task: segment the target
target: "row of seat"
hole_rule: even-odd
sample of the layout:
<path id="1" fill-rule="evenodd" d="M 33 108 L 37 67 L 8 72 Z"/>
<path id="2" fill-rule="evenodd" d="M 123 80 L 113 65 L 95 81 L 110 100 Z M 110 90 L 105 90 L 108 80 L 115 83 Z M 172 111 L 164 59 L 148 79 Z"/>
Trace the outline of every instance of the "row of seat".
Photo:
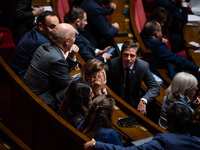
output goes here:
<path id="1" fill-rule="evenodd" d="M 4 27 L 0 27 L 0 56 L 2 56 L 6 62 L 8 62 L 16 47 L 14 43 L 13 42 L 12 34 L 10 29 Z"/>

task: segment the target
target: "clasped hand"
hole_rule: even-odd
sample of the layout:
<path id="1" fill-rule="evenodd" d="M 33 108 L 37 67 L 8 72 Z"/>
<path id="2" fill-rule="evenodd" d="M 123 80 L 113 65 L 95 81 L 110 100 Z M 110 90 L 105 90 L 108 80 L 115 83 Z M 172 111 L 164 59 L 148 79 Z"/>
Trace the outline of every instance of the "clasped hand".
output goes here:
<path id="1" fill-rule="evenodd" d="M 98 72 L 97 73 L 95 77 L 92 77 L 91 84 L 93 90 L 95 94 L 95 95 L 99 95 L 106 94 L 104 93 L 106 88 L 105 87 L 107 81 L 106 78 L 106 74 L 104 70 L 102 70 Z"/>

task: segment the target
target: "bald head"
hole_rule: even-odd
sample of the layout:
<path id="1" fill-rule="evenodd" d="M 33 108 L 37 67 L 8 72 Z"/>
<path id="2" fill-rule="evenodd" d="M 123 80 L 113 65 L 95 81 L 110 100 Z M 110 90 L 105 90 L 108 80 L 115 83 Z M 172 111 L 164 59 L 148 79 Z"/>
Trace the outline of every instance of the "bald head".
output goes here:
<path id="1" fill-rule="evenodd" d="M 52 42 L 61 48 L 64 52 L 68 51 L 73 44 L 75 40 L 75 31 L 73 27 L 69 24 L 65 23 L 60 23 L 62 24 L 57 25 L 52 32 Z"/>
<path id="2" fill-rule="evenodd" d="M 146 37 L 150 37 L 155 36 L 155 33 L 158 29 L 159 31 L 159 24 L 154 20 L 149 20 L 151 21 L 147 21 L 144 25 L 144 30 L 143 28 L 144 32 L 144 33 Z"/>

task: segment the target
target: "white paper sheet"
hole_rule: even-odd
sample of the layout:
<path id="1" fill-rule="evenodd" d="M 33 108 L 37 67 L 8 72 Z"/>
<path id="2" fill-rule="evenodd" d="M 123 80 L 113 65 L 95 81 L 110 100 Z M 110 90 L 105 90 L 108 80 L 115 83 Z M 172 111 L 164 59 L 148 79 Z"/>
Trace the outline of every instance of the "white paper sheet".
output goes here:
<path id="1" fill-rule="evenodd" d="M 194 15 L 190 15 L 189 13 L 188 17 L 188 21 L 200 21 L 200 16 Z"/>
<path id="2" fill-rule="evenodd" d="M 119 51 L 121 51 L 123 43 L 119 43 L 117 44 Z"/>
<path id="3" fill-rule="evenodd" d="M 192 8 L 193 9 L 191 9 L 194 14 L 196 15 L 200 15 L 200 0 L 190 0 L 190 2 L 189 3 Z"/>

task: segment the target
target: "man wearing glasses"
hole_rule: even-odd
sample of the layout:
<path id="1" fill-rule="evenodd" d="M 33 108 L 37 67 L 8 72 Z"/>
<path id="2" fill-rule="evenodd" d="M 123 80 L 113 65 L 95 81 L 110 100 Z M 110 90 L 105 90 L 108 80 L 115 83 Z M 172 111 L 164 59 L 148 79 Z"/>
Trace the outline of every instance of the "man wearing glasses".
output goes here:
<path id="1" fill-rule="evenodd" d="M 37 29 L 33 28 L 32 30 L 25 34 L 18 44 L 14 53 L 10 60 L 9 65 L 16 74 L 22 80 L 27 70 L 33 55 L 36 49 L 41 45 L 47 42 L 50 42 L 52 38 L 52 31 L 55 27 L 55 26 L 59 24 L 59 20 L 55 13 L 50 11 L 46 11 L 42 13 L 41 13 L 37 19 Z"/>

